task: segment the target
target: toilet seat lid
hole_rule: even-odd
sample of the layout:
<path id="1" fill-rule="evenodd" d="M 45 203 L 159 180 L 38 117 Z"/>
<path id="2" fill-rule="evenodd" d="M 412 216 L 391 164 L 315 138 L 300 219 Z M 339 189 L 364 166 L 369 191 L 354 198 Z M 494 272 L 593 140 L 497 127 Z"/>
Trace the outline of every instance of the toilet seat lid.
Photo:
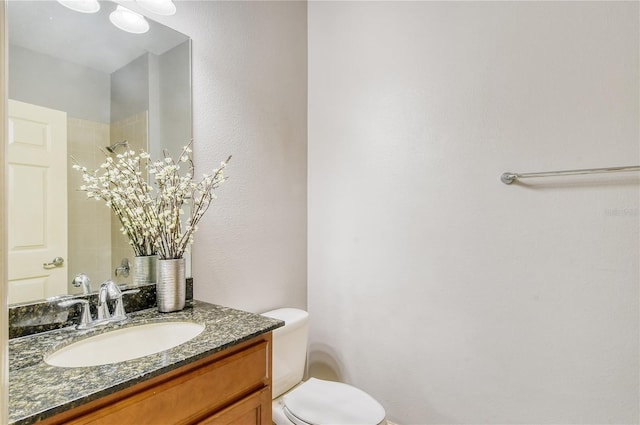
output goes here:
<path id="1" fill-rule="evenodd" d="M 372 397 L 364 391 L 347 384 L 311 378 L 283 397 L 283 403 L 289 412 L 308 424 L 327 424 L 340 425 L 367 424 L 376 425 L 383 421 L 385 416 L 384 408 Z"/>

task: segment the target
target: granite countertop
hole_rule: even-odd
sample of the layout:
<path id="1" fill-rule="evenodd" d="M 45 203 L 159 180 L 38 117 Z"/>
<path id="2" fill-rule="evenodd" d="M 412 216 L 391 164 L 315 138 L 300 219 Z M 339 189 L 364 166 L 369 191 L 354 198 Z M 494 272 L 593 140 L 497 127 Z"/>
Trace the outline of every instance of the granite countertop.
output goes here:
<path id="1" fill-rule="evenodd" d="M 198 301 L 194 301 L 182 311 L 171 313 L 159 313 L 155 308 L 129 313 L 127 321 L 80 331 L 73 328 L 65 328 L 9 340 L 9 424 L 29 424 L 126 388 L 217 352 L 282 326 L 284 322 L 251 313 Z M 148 323 L 168 321 L 189 321 L 205 325 L 205 330 L 195 338 L 181 345 L 162 352 L 137 359 L 107 365 L 73 368 L 63 368 L 49 365 L 44 362 L 44 357 L 62 347 L 82 339 L 112 330 Z"/>

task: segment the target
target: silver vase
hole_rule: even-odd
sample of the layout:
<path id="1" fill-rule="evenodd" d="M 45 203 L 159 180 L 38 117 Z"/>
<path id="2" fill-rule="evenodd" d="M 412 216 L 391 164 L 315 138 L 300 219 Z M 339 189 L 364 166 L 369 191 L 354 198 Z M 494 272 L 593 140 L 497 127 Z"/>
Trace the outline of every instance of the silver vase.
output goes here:
<path id="1" fill-rule="evenodd" d="M 156 294 L 158 311 L 163 312 L 169 312 L 182 310 L 185 306 L 186 290 L 185 265 L 185 258 L 178 259 L 158 259 L 157 264 Z"/>
<path id="2" fill-rule="evenodd" d="M 152 283 L 156 282 L 156 267 L 158 256 L 156 255 L 151 255 L 149 256 L 138 256 L 134 257 L 133 268 L 133 278 L 132 280 L 134 285 L 140 285 Z"/>

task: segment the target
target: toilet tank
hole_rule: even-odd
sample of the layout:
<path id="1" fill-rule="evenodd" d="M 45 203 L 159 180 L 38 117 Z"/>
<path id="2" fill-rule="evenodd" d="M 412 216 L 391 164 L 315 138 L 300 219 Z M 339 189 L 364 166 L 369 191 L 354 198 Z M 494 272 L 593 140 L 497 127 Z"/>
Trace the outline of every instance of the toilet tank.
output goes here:
<path id="1" fill-rule="evenodd" d="M 262 315 L 284 321 L 286 325 L 273 331 L 272 364 L 272 399 L 276 398 L 302 381 L 305 367 L 308 336 L 308 313 L 303 310 L 292 308 L 283 308 L 262 313 Z"/>

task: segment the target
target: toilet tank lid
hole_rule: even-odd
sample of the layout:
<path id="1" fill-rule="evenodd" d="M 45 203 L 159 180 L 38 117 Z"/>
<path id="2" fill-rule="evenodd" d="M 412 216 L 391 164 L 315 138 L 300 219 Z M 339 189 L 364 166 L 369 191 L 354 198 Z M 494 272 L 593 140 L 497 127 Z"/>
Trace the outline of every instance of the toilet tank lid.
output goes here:
<path id="1" fill-rule="evenodd" d="M 272 310 L 261 314 L 264 316 L 281 320 L 285 322 L 285 327 L 283 328 L 276 329 L 276 331 L 286 330 L 291 330 L 307 323 L 309 314 L 305 311 L 300 309 L 292 308 L 279 308 L 281 309 Z"/>

